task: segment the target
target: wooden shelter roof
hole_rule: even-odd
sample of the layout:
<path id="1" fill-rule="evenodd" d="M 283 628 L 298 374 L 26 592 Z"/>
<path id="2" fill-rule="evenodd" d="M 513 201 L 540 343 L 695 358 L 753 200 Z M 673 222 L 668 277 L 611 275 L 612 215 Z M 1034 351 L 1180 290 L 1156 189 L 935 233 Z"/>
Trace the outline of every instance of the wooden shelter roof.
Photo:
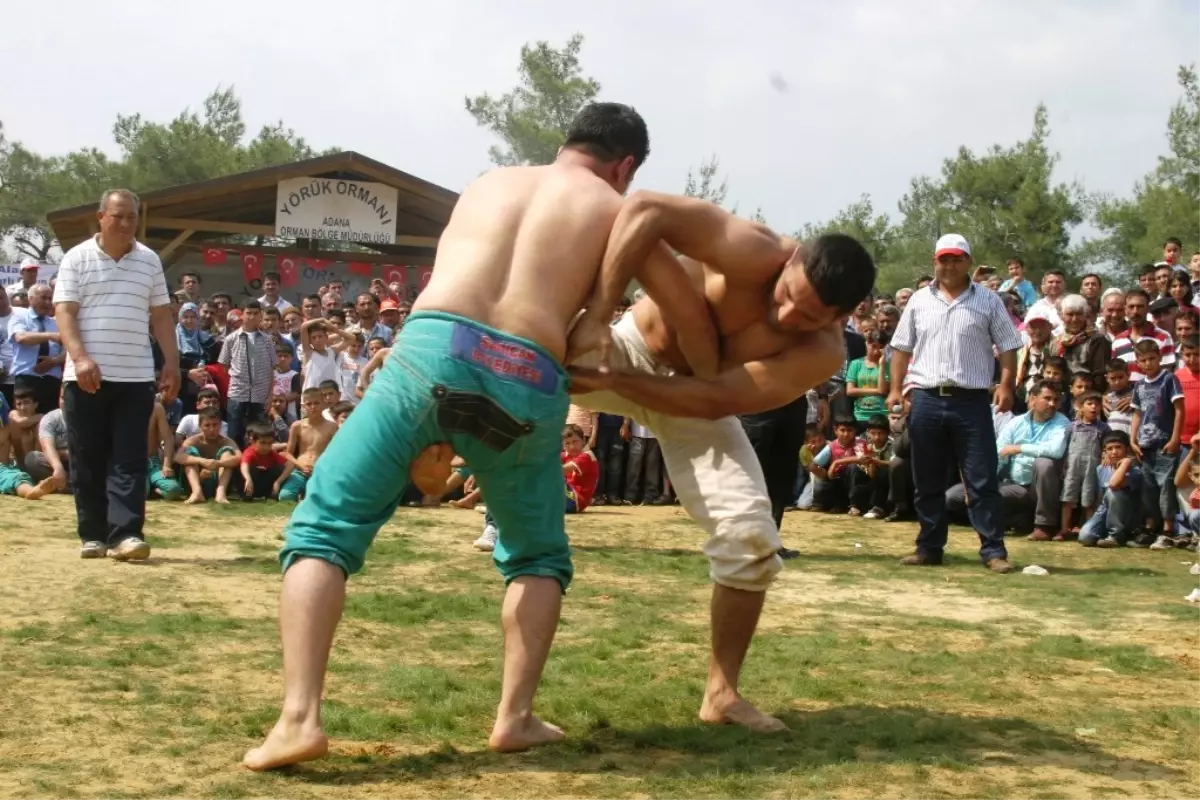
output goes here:
<path id="1" fill-rule="evenodd" d="M 282 254 L 311 255 L 318 252 L 326 259 L 388 262 L 400 259 L 409 264 L 431 263 L 438 238 L 448 221 L 458 194 L 350 150 L 335 154 L 152 191 L 139 195 L 142 205 L 138 239 L 158 251 L 166 264 L 180 249 L 196 248 L 231 235 L 274 237 L 278 181 L 303 177 L 317 177 L 377 182 L 397 188 L 396 243 L 368 245 L 378 256 L 315 250 L 317 242 L 297 242 L 296 247 L 260 247 L 255 249 Z M 95 202 L 51 212 L 47 218 L 62 247 L 66 250 L 98 231 Z"/>

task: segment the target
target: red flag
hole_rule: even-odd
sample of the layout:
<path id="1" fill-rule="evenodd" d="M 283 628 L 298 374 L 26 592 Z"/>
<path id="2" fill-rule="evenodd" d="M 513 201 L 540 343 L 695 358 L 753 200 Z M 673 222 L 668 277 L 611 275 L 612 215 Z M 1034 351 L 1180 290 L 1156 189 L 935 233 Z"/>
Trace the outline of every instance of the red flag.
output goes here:
<path id="1" fill-rule="evenodd" d="M 226 259 L 227 253 L 225 249 L 219 248 L 204 248 L 202 251 L 202 260 L 205 265 L 220 265 L 226 263 Z"/>
<path id="2" fill-rule="evenodd" d="M 262 258 L 261 254 L 253 253 L 242 253 L 241 258 L 243 269 L 243 275 L 245 282 L 249 283 L 257 280 L 261 280 L 262 276 Z"/>
<path id="3" fill-rule="evenodd" d="M 390 284 L 394 282 L 405 285 L 407 280 L 406 267 L 388 264 L 382 266 L 384 283 Z"/>
<path id="4" fill-rule="evenodd" d="M 315 270 L 320 271 L 324 270 L 332 263 L 331 260 L 307 258 L 305 258 L 303 263 Z"/>
<path id="5" fill-rule="evenodd" d="M 373 264 L 366 262 L 348 262 L 347 266 L 349 274 L 367 277 L 372 276 Z"/>
<path id="6" fill-rule="evenodd" d="M 281 285 L 285 287 L 294 287 L 299 283 L 300 275 L 299 266 L 295 258 L 281 256 L 277 258 L 277 271 L 279 272 Z"/>
<path id="7" fill-rule="evenodd" d="M 427 286 L 431 279 L 433 270 L 432 266 L 418 267 L 418 291 L 424 290 Z"/>

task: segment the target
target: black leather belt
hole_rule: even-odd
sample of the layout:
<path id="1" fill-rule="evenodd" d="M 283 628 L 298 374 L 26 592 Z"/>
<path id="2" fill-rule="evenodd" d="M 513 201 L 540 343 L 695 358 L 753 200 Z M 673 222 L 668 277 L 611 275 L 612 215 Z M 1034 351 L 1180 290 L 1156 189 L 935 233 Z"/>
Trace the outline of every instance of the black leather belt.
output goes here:
<path id="1" fill-rule="evenodd" d="M 970 398 L 985 397 L 990 395 L 991 390 L 987 389 L 974 389 L 962 387 L 944 385 L 930 388 L 914 387 L 919 391 L 932 395 L 942 397 L 951 397 Z"/>

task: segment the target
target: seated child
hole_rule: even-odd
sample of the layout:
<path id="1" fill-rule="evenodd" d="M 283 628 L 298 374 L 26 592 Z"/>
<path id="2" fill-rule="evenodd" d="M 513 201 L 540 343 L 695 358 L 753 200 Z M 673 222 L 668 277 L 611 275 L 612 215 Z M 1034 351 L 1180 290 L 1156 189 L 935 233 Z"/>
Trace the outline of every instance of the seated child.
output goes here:
<path id="1" fill-rule="evenodd" d="M 290 405 L 285 394 L 274 394 L 267 408 L 267 422 L 272 429 L 276 445 L 276 450 L 281 451 L 285 450 L 291 425 L 296 421 L 296 417 L 292 414 Z"/>
<path id="2" fill-rule="evenodd" d="M 815 464 L 816 457 L 826 448 L 827 443 L 823 432 L 818 422 L 806 424 L 805 443 L 799 451 L 799 459 L 801 468 L 798 474 L 796 498 L 795 505 L 797 509 L 806 511 L 812 509 L 814 489 L 818 480 L 825 480 L 817 477 L 817 469 L 824 475 L 824 470 Z"/>
<path id="3" fill-rule="evenodd" d="M 187 439 L 197 435 L 200 431 L 199 421 L 201 412 L 210 408 L 217 410 L 219 419 L 220 403 L 220 393 L 215 389 L 204 389 L 197 393 L 196 400 L 197 413 L 184 416 L 180 421 L 176 429 L 176 438 L 177 446 Z M 220 428 L 220 436 L 228 436 L 228 425 L 222 421 Z"/>
<path id="4" fill-rule="evenodd" d="M 336 425 L 340 429 L 353 411 L 355 407 L 354 404 L 344 400 L 341 400 L 333 405 L 329 411 Z"/>
<path id="5" fill-rule="evenodd" d="M 1193 550 L 1200 539 L 1200 432 L 1192 437 L 1186 457 L 1182 458 L 1175 477 L 1175 484 L 1178 491 L 1181 511 L 1179 521 L 1183 524 L 1178 532 L 1182 535 L 1184 528 L 1190 533 Z"/>
<path id="6" fill-rule="evenodd" d="M 25 464 L 27 454 L 39 451 L 38 430 L 43 415 L 37 412 L 38 405 L 36 394 L 32 389 L 22 386 L 14 389 L 14 408 L 8 412 L 6 419 L 0 419 L 0 425 L 9 425 L 9 437 L 13 458 L 17 465 Z"/>
<path id="7" fill-rule="evenodd" d="M 243 478 L 243 500 L 279 498 L 285 491 L 291 496 L 297 496 L 304 487 L 300 478 L 293 479 L 295 465 L 286 453 L 277 452 L 274 447 L 275 441 L 273 428 L 265 423 L 252 423 L 248 428 L 249 445 L 241 456 L 240 471 Z"/>
<path id="8" fill-rule="evenodd" d="M 581 513 L 590 505 L 598 482 L 599 472 L 598 462 L 590 450 L 586 449 L 586 442 L 582 428 L 577 425 L 566 425 L 562 435 L 563 449 L 561 456 L 565 485 L 565 493 L 566 499 L 565 510 L 568 514 Z"/>
<path id="9" fill-rule="evenodd" d="M 321 413 L 327 421 L 336 423 L 332 410 L 333 406 L 339 402 L 341 394 L 340 386 L 337 381 L 331 380 L 322 381 L 319 387 L 321 394 Z"/>
<path id="10" fill-rule="evenodd" d="M 889 423 L 887 418 L 881 414 L 873 417 L 867 421 L 867 447 L 861 462 L 860 477 L 855 478 L 853 491 L 857 508 L 868 507 L 869 511 L 863 515 L 865 519 L 884 519 L 887 515 L 886 509 L 890 487 L 890 467 L 893 456 L 893 442 L 889 435 Z"/>
<path id="11" fill-rule="evenodd" d="M 210 497 L 220 504 L 228 503 L 227 492 L 232 473 L 240 463 L 241 453 L 235 442 L 221 433 L 221 420 L 218 410 L 210 407 L 198 413 L 200 433 L 188 438 L 183 442 L 175 456 L 175 464 L 185 467 L 191 494 L 185 502 L 189 504 L 202 503 Z"/>
<path id="12" fill-rule="evenodd" d="M 855 420 L 842 418 L 834 422 L 835 439 L 814 460 L 815 465 L 821 467 L 824 474 L 816 473 L 818 477 L 826 479 L 814 487 L 814 510 L 824 510 L 833 513 L 851 513 L 857 509 L 846 510 L 851 506 L 851 483 L 853 474 L 860 470 L 860 459 L 866 454 L 866 443 L 856 436 Z"/>
<path id="13" fill-rule="evenodd" d="M 9 463 L 12 449 L 10 435 L 14 426 L 10 423 L 9 425 L 0 424 L 0 494 L 17 496 L 22 499 L 35 500 L 55 491 L 56 483 L 53 477 L 47 477 L 35 485 L 30 475 L 18 467 Z"/>
<path id="14" fill-rule="evenodd" d="M 147 498 L 152 497 L 155 491 L 165 500 L 178 500 L 183 498 L 185 491 L 175 475 L 174 460 L 176 444 L 161 393 L 156 398 L 148 428 L 148 451 Z"/>
<path id="15" fill-rule="evenodd" d="M 1097 482 L 1103 493 L 1095 511 L 1080 530 L 1079 539 L 1081 546 L 1111 548 L 1124 546 L 1132 537 L 1140 521 L 1142 474 L 1139 466 L 1132 456 L 1129 435 L 1122 431 L 1110 431 L 1103 436 L 1103 462 L 1095 469 Z"/>
<path id="16" fill-rule="evenodd" d="M 279 500 L 286 502 L 299 502 L 316 462 L 338 429 L 336 423 L 325 418 L 322 412 L 324 405 L 323 390 L 315 387 L 304 390 L 301 400 L 306 416 L 291 426 L 286 452 L 292 460 L 295 468 L 288 486 L 280 491 Z"/>
<path id="17" fill-rule="evenodd" d="M 1061 520 L 1059 532 L 1052 537 L 1052 541 L 1065 541 L 1073 539 L 1080 528 L 1072 528 L 1071 521 L 1077 506 L 1082 508 L 1081 524 L 1090 518 L 1101 494 L 1095 481 L 1096 471 L 1101 462 L 1102 442 L 1110 430 L 1101 418 L 1102 397 L 1099 392 L 1088 390 L 1075 397 L 1076 416 L 1071 425 L 1069 443 L 1065 459 L 1061 496 Z"/>
<path id="18" fill-rule="evenodd" d="M 1132 417 L 1133 388 L 1127 363 L 1121 359 L 1112 359 L 1106 365 L 1106 380 L 1108 389 L 1103 398 L 1103 410 L 1108 425 L 1111 430 L 1123 432 L 1129 434 L 1131 429 Z"/>

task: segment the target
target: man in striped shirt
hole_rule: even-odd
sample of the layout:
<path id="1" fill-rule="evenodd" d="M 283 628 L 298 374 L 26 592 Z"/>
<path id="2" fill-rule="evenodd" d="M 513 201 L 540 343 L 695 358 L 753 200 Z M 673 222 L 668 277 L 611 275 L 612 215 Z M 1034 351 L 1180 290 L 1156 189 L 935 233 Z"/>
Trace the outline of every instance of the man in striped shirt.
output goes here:
<path id="1" fill-rule="evenodd" d="M 915 490 L 915 507 L 921 524 L 914 554 L 902 560 L 905 565 L 941 565 L 948 536 L 946 501 L 947 478 L 954 468 L 961 475 L 969 501 L 969 517 L 981 540 L 980 558 L 992 572 L 1011 573 L 1003 536 L 1003 510 L 998 479 L 998 455 L 991 405 L 996 354 L 998 351 L 1002 374 L 994 398 L 998 412 L 1007 412 L 1013 405 L 1017 351 L 1022 343 L 999 296 L 970 280 L 971 254 L 968 242 L 960 235 L 950 233 L 937 241 L 934 258 L 936 281 L 912 296 L 892 340 L 892 387 L 888 400 L 889 409 L 900 405 L 906 394 L 912 406 L 908 422 Z"/>
<path id="2" fill-rule="evenodd" d="M 68 446 L 83 558 L 145 559 L 151 551 L 143 536 L 149 421 L 156 401 L 154 365 L 148 327 L 164 355 L 161 386 L 165 404 L 174 400 L 179 388 L 179 358 L 170 302 L 160 260 L 154 252 L 135 240 L 139 210 L 138 197 L 126 189 L 105 191 L 98 212 L 100 232 L 67 252 L 58 270 L 54 299 L 61 341 L 69 357 L 65 365 L 63 409 L 68 429 Z"/>
<path id="3" fill-rule="evenodd" d="M 1159 343 L 1162 369 L 1173 372 L 1176 360 L 1174 340 L 1171 335 L 1157 326 L 1147 318 L 1150 299 L 1147 292 L 1139 288 L 1128 290 L 1125 295 L 1125 312 L 1128 328 L 1124 334 L 1113 339 L 1111 357 L 1120 359 L 1128 364 L 1131 380 L 1136 382 L 1144 379 L 1134 351 L 1134 345 L 1143 338 L 1150 337 Z"/>
<path id="4" fill-rule="evenodd" d="M 265 411 L 272 392 L 276 359 L 274 338 L 261 330 L 262 308 L 259 301 L 249 300 L 242 305 L 242 326 L 226 337 L 217 360 L 228 369 L 230 381 L 227 397 L 227 409 L 228 435 L 240 448 L 245 446 L 244 433 L 249 424 L 265 420 Z"/>

